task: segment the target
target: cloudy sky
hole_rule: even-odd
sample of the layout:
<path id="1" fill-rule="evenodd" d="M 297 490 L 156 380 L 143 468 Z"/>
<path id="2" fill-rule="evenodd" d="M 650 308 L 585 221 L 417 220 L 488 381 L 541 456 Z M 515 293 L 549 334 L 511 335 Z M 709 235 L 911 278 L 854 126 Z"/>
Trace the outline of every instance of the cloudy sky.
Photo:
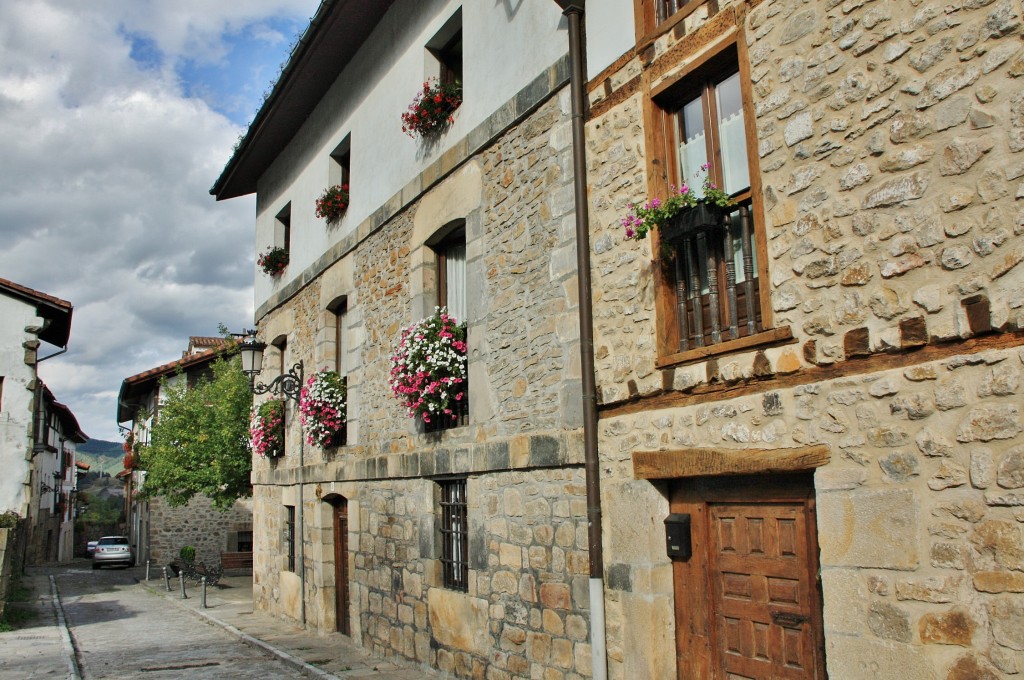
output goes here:
<path id="1" fill-rule="evenodd" d="M 319 0 L 246 0 L 242 3 L 187 0 L 3 0 L 0 11 L 0 276 L 73 302 L 75 310 L 68 353 L 40 364 L 40 374 L 61 401 L 71 406 L 87 434 L 96 439 L 117 439 L 116 397 L 123 378 L 179 357 L 190 335 L 216 335 L 219 322 L 236 331 L 252 323 L 254 198 L 248 197 L 217 203 L 208 193 L 298 35 L 315 11 Z M 56 348 L 43 344 L 44 355 Z"/>

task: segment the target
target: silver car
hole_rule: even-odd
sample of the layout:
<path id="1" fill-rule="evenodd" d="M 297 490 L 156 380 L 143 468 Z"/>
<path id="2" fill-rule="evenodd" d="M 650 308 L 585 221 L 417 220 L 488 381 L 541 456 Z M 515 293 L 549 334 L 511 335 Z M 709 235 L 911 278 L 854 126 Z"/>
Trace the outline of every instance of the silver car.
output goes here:
<path id="1" fill-rule="evenodd" d="M 120 564 L 129 567 L 133 565 L 133 556 L 128 540 L 125 536 L 106 536 L 99 539 L 92 556 L 92 568 L 97 569 L 104 565 Z"/>

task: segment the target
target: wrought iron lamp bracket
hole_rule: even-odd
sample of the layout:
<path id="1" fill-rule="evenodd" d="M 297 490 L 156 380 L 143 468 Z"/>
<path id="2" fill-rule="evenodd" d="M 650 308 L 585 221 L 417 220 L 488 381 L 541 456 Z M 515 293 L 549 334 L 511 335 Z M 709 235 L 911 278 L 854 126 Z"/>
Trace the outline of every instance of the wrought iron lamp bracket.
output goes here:
<path id="1" fill-rule="evenodd" d="M 253 393 L 259 395 L 269 393 L 298 401 L 303 383 L 304 369 L 303 363 L 300 359 L 289 372 L 280 375 L 267 384 L 255 381 L 255 375 L 250 375 L 250 386 Z"/>

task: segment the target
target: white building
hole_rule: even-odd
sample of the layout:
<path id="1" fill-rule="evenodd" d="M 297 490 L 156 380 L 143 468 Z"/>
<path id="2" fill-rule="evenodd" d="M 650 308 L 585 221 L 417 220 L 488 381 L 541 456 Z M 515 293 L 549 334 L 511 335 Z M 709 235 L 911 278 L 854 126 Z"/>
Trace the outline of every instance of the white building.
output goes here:
<path id="1" fill-rule="evenodd" d="M 87 441 L 71 410 L 57 401 L 38 377 L 38 364 L 58 352 L 39 357 L 41 342 L 66 350 L 70 333 L 73 308 L 71 303 L 4 279 L 0 279 L 0 379 L 0 465 L 5 472 L 0 478 L 0 512 L 13 512 L 27 521 L 28 548 L 25 554 L 30 562 L 71 559 L 73 539 L 73 492 L 75 485 L 75 444 Z"/>

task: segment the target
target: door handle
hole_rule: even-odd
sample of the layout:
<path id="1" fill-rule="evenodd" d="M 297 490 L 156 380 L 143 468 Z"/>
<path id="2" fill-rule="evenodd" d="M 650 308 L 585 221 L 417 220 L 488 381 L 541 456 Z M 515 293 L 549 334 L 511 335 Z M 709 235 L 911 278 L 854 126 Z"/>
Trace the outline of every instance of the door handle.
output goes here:
<path id="1" fill-rule="evenodd" d="M 808 620 L 808 616 L 792 612 L 772 611 L 770 613 L 773 623 L 782 627 L 791 628 L 799 628 Z"/>

